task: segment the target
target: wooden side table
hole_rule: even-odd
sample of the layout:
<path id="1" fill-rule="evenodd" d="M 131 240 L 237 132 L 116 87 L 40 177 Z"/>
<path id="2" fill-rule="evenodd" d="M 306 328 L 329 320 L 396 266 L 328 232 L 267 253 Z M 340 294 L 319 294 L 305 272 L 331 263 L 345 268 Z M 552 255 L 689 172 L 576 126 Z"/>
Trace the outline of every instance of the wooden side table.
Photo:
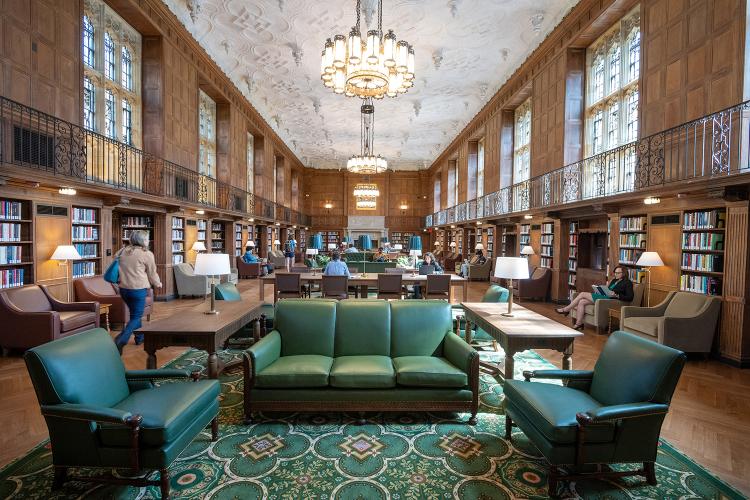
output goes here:
<path id="1" fill-rule="evenodd" d="M 609 308 L 608 311 L 608 333 L 612 333 L 613 329 L 613 320 L 617 321 L 618 326 L 620 325 L 621 309 L 619 308 Z"/>
<path id="2" fill-rule="evenodd" d="M 104 304 L 100 303 L 100 315 L 104 315 L 105 317 L 105 326 L 107 330 L 107 331 L 111 333 L 110 327 L 109 316 L 109 310 L 112 304 Z"/>

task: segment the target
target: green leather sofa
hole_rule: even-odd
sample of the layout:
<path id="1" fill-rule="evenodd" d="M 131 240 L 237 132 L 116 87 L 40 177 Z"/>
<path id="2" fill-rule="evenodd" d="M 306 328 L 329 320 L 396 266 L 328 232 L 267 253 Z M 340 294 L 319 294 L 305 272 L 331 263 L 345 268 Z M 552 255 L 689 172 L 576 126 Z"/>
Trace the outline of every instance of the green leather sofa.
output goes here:
<path id="1" fill-rule="evenodd" d="M 549 462 L 549 496 L 556 496 L 559 480 L 578 480 L 590 477 L 620 477 L 626 475 L 642 475 L 650 485 L 656 485 L 655 464 L 660 430 L 686 359 L 683 352 L 625 332 L 617 331 L 610 336 L 603 349 L 593 371 L 575 370 L 541 370 L 524 372 L 525 381 L 507 380 L 504 385 L 506 421 L 506 439 L 510 439 L 513 424 L 520 428 Z M 603 463 L 643 463 L 643 469 L 610 471 L 597 467 Z M 563 379 L 564 385 L 529 382 L 533 379 Z M 570 472 L 562 475 L 559 466 L 563 466 Z"/>
<path id="2" fill-rule="evenodd" d="M 54 470 L 53 489 L 59 489 L 68 480 L 108 482 L 141 486 L 152 485 L 160 487 L 163 499 L 169 496 L 169 465 L 201 432 L 207 425 L 211 424 L 213 442 L 218 438 L 219 384 L 217 380 L 198 380 L 199 373 L 191 374 L 183 370 L 171 369 L 126 371 L 115 345 L 106 330 L 97 328 L 57 340 L 28 350 L 24 357 L 49 432 Z M 100 468 L 123 468 L 138 471 L 160 470 L 160 480 L 149 480 L 147 475 L 136 478 L 101 476 L 68 476 L 69 467 Z M 154 380 L 188 378 L 192 375 L 193 381 L 177 382 L 154 386 Z"/>
<path id="3" fill-rule="evenodd" d="M 375 274 L 384 273 L 386 268 L 395 268 L 397 264 L 395 261 L 390 262 L 354 261 L 348 261 L 347 259 L 346 263 L 349 268 L 357 269 L 355 271 L 360 273 L 364 272 L 371 273 Z"/>
<path id="4" fill-rule="evenodd" d="M 351 411 L 355 412 L 412 411 L 452 411 L 471 412 L 470 424 L 476 423 L 479 388 L 479 354 L 452 332 L 451 308 L 447 302 L 439 300 L 409 301 L 391 301 L 368 299 L 339 301 L 322 299 L 283 299 L 276 304 L 274 330 L 244 353 L 244 409 L 247 422 L 257 411 Z"/>

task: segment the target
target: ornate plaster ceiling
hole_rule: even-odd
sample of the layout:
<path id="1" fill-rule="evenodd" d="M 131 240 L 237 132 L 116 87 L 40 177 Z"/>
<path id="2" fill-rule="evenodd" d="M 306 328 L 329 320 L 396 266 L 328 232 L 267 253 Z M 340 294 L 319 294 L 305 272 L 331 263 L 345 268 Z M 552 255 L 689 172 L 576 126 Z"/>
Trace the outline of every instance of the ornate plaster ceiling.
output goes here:
<path id="1" fill-rule="evenodd" d="M 412 42 L 416 55 L 416 78 L 414 86 L 404 95 L 375 102 L 375 152 L 387 157 L 390 168 L 403 170 L 426 168 L 482 107 L 578 0 L 383 0 L 383 29 L 394 29 L 398 38 Z M 326 39 L 336 34 L 346 34 L 355 21 L 355 0 L 163 0 L 166 4 L 305 165 L 318 168 L 342 168 L 350 155 L 360 152 L 359 99 L 335 95 L 320 82 L 320 54 Z M 376 0 L 363 0 L 363 25 L 375 25 Z"/>

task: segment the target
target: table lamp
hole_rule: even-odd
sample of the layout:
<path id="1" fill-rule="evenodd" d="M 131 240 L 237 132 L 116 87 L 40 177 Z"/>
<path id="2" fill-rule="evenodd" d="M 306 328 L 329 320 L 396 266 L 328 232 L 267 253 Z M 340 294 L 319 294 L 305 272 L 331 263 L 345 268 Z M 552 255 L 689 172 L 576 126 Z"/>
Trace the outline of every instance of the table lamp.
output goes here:
<path id="1" fill-rule="evenodd" d="M 449 243 L 449 247 L 451 248 L 451 251 L 454 251 L 456 247 L 457 246 L 455 241 L 453 241 Z"/>
<path id="2" fill-rule="evenodd" d="M 67 301 L 70 302 L 70 293 L 68 281 L 68 273 L 67 266 L 69 260 L 80 260 L 81 258 L 79 253 L 73 245 L 58 245 L 49 260 L 55 260 L 60 261 L 59 265 L 65 267 L 65 281 Z"/>
<path id="3" fill-rule="evenodd" d="M 206 247 L 203 241 L 195 241 L 192 246 L 191 249 L 192 251 L 199 252 L 206 251 Z M 254 246 L 254 242 L 252 242 L 252 245 L 250 245 L 251 241 L 248 241 L 248 245 L 252 246 Z"/>
<path id="4" fill-rule="evenodd" d="M 327 246 L 328 250 L 331 251 L 335 250 L 337 246 L 335 243 L 328 243 Z"/>
<path id="5" fill-rule="evenodd" d="M 197 254 L 194 272 L 195 275 L 201 275 L 212 276 L 211 289 L 211 294 L 210 311 L 206 311 L 205 314 L 210 314 L 214 315 L 219 313 L 215 307 L 215 290 L 216 284 L 214 278 L 218 276 L 230 274 L 230 266 L 229 255 L 224 253 L 206 253 L 206 254 Z"/>
<path id="6" fill-rule="evenodd" d="M 312 273 L 315 274 L 316 272 L 316 266 L 315 257 L 319 252 L 317 248 L 307 248 L 305 252 L 305 253 L 311 261 L 313 265 L 311 267 Z"/>
<path id="7" fill-rule="evenodd" d="M 524 256 L 528 256 L 536 254 L 535 253 L 533 249 L 530 245 L 525 245 L 521 250 L 520 254 Z"/>
<path id="8" fill-rule="evenodd" d="M 276 239 L 273 241 L 273 245 L 277 248 L 274 249 L 278 249 L 278 248 L 280 245 L 280 240 Z"/>
<path id="9" fill-rule="evenodd" d="M 657 252 L 648 251 L 642 253 L 635 265 L 644 267 L 647 274 L 647 307 L 650 307 L 650 287 L 651 283 L 650 274 L 650 267 L 656 267 L 665 265 Z"/>
<path id="10" fill-rule="evenodd" d="M 475 250 L 484 250 L 484 245 L 481 243 L 477 243 L 475 246 Z"/>
<path id="11" fill-rule="evenodd" d="M 498 257 L 496 260 L 494 275 L 495 277 L 509 279 L 509 289 L 508 312 L 502 314 L 503 316 L 512 317 L 513 291 L 513 279 L 529 279 L 529 274 L 528 263 L 525 257 Z"/>
<path id="12" fill-rule="evenodd" d="M 415 268 L 414 274 L 418 271 L 416 270 L 417 264 L 417 258 L 422 255 L 422 251 L 419 249 L 412 249 L 408 251 L 410 256 L 414 257 L 414 263 L 413 267 Z"/>

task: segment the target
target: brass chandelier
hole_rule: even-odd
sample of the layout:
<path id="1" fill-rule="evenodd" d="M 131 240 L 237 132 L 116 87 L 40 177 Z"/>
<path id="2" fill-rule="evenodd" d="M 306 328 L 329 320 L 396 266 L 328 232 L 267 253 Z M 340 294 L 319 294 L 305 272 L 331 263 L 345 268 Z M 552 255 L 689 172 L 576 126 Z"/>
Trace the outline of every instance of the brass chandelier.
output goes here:
<path id="1" fill-rule="evenodd" d="M 357 210 L 376 210 L 377 198 L 380 193 L 376 184 L 368 182 L 363 183 L 359 183 L 354 186 L 353 194 L 356 200 L 356 206 Z"/>
<path id="2" fill-rule="evenodd" d="M 361 0 L 356 1 L 356 23 L 347 37 L 340 33 L 326 40 L 321 61 L 321 78 L 325 86 L 332 89 L 334 93 L 353 97 L 381 99 L 385 96 L 393 97 L 406 92 L 412 86 L 415 75 L 414 49 L 409 43 L 403 40 L 397 42 L 395 33 L 390 29 L 384 36 L 382 26 L 382 0 L 378 0 L 378 25 L 376 30 L 369 30 L 363 41 L 360 30 Z"/>
<path id="3" fill-rule="evenodd" d="M 374 155 L 374 106 L 371 98 L 367 98 L 361 107 L 361 149 L 359 155 L 353 155 L 347 162 L 347 170 L 352 173 L 369 174 L 378 174 L 387 170 L 387 163 L 386 159 L 379 155 Z"/>

